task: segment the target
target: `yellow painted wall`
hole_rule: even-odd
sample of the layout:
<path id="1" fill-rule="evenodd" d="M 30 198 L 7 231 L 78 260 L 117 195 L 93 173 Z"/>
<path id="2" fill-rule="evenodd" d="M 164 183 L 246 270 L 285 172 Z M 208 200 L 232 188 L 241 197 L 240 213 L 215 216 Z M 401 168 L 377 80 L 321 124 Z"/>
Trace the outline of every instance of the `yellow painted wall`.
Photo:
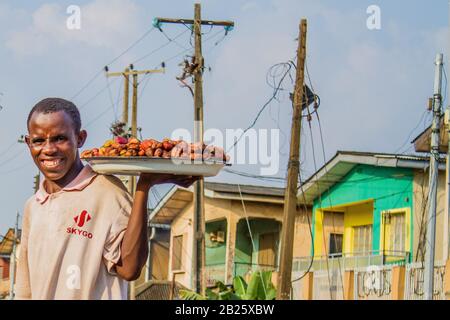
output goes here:
<path id="1" fill-rule="evenodd" d="M 355 205 L 347 207 L 345 211 L 344 224 L 345 231 L 344 236 L 343 253 L 352 253 L 354 248 L 353 244 L 354 236 L 354 231 L 353 227 L 367 225 L 373 225 L 373 202 L 363 203 L 364 204 Z"/>
<path id="2" fill-rule="evenodd" d="M 329 250 L 328 246 L 330 233 L 343 233 L 343 253 L 351 253 L 353 250 L 353 231 L 352 227 L 370 224 L 373 224 L 373 206 L 372 202 L 365 202 L 363 203 L 350 204 L 347 206 L 343 205 L 333 208 L 335 210 L 340 210 L 343 214 L 343 221 L 335 217 L 334 222 L 329 213 L 324 208 L 322 212 L 320 209 L 316 210 L 315 239 L 314 238 L 315 250 L 315 256 L 319 256 L 324 255 Z"/>
<path id="3" fill-rule="evenodd" d="M 385 251 L 388 251 L 390 246 L 390 240 L 389 234 L 394 231 L 391 230 L 391 225 L 385 224 L 385 220 L 383 216 L 387 213 L 396 214 L 405 214 L 405 226 L 404 224 L 405 232 L 405 252 L 411 252 L 411 236 L 410 232 L 411 228 L 411 213 L 410 208 L 400 208 L 392 210 L 386 210 L 381 212 L 383 218 L 382 219 L 380 230 L 381 234 L 380 235 L 380 242 L 381 240 L 380 248 Z M 390 253 L 388 252 L 385 254 L 390 255 Z"/>
<path id="4" fill-rule="evenodd" d="M 333 218 L 332 213 L 328 212 L 325 210 L 317 210 L 316 213 L 315 237 L 314 241 L 315 245 L 315 249 L 314 256 L 319 256 L 327 254 L 329 251 L 329 239 L 331 233 L 344 233 L 344 215 L 339 214 L 335 214 Z"/>

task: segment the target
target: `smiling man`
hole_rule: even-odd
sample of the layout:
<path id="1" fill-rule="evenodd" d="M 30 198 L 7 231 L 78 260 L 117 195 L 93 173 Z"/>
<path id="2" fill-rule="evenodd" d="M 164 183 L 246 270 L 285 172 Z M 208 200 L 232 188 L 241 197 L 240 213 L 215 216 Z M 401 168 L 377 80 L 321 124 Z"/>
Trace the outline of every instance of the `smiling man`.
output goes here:
<path id="1" fill-rule="evenodd" d="M 80 113 L 72 102 L 58 98 L 47 98 L 36 104 L 30 112 L 27 122 L 29 134 L 26 139 L 32 157 L 36 165 L 45 177 L 37 193 L 26 202 L 24 210 L 20 255 L 17 274 L 16 299 L 127 299 L 127 281 L 137 279 L 144 265 L 148 254 L 147 219 L 147 208 L 148 192 L 152 186 L 162 183 L 173 183 L 186 187 L 192 184 L 197 178 L 186 176 L 179 176 L 163 174 L 141 174 L 137 184 L 134 200 L 117 177 L 97 174 L 88 165 L 84 166 L 80 159 L 78 148 L 82 147 L 87 137 L 87 132 L 81 129 Z"/>

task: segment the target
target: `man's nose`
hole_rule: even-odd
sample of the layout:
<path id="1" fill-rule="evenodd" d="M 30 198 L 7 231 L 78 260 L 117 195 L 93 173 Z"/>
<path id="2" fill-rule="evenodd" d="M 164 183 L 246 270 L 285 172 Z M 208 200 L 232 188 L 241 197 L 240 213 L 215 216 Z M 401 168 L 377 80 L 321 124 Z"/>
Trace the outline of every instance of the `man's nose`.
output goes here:
<path id="1" fill-rule="evenodd" d="M 57 149 L 55 142 L 54 142 L 49 139 L 47 139 L 42 147 L 42 151 L 46 153 L 54 153 L 58 150 Z"/>

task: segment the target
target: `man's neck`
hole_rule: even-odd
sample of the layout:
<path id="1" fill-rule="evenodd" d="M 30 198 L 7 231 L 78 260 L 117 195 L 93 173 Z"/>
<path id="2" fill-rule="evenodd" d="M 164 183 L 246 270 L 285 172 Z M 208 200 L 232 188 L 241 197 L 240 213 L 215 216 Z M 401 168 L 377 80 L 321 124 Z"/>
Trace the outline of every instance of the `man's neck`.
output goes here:
<path id="1" fill-rule="evenodd" d="M 61 190 L 74 180 L 78 175 L 84 167 L 81 161 L 80 160 L 76 162 L 65 176 L 59 180 L 55 181 L 45 179 L 44 183 L 44 187 L 46 191 L 50 194 L 55 193 Z"/>

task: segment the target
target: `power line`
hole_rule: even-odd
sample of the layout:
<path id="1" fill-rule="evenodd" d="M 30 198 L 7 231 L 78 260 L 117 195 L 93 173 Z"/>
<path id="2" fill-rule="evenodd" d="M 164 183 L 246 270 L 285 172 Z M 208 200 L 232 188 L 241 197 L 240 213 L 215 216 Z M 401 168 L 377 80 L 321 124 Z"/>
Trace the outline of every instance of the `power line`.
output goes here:
<path id="1" fill-rule="evenodd" d="M 112 95 L 111 89 L 110 86 L 109 79 L 106 75 L 105 77 L 105 81 L 106 79 L 108 91 L 111 104 L 110 108 L 111 107 L 113 111 L 115 120 L 117 120 L 117 115 L 114 101 Z"/>
<path id="2" fill-rule="evenodd" d="M 18 152 L 16 153 L 12 156 L 8 158 L 2 162 L 1 161 L 0 166 L 4 165 L 5 164 L 6 164 L 12 160 L 16 158 L 23 153 L 27 149 L 23 148 Z"/>
<path id="3" fill-rule="evenodd" d="M 116 78 L 113 79 L 113 80 L 109 82 L 110 83 L 100 89 L 94 96 L 93 96 L 79 107 L 78 109 L 81 110 L 94 100 L 102 93 L 106 90 L 107 90 L 109 85 L 113 83 L 118 79 Z M 102 72 L 104 71 L 103 69 Z"/>
<path id="4" fill-rule="evenodd" d="M 152 27 L 147 31 L 137 40 L 133 43 L 126 49 L 124 51 L 114 58 L 108 63 L 105 65 L 110 65 L 116 61 L 130 50 L 135 46 L 147 36 L 156 28 Z M 97 79 L 99 75 L 103 73 L 104 69 L 103 68 L 97 72 L 78 92 L 70 98 L 73 100 L 79 95 Z"/>
<path id="5" fill-rule="evenodd" d="M 173 42 L 187 32 L 187 30 L 184 30 L 184 31 L 180 33 L 172 39 L 169 40 L 169 41 L 146 54 L 142 56 L 136 60 L 131 63 L 134 64 L 135 64 L 142 61 L 163 48 L 167 46 Z"/>
<path id="6" fill-rule="evenodd" d="M 260 109 L 251 124 L 244 130 L 240 136 L 234 143 L 227 151 L 227 153 L 239 142 L 246 132 L 254 126 L 258 120 L 260 116 L 267 106 L 274 100 L 275 100 L 277 95 L 280 90 L 283 90 L 281 86 L 283 82 L 286 77 L 290 72 L 292 66 L 290 62 L 282 62 L 284 63 L 279 63 L 272 66 L 269 70 L 269 73 L 272 68 L 273 68 L 283 64 L 287 66 L 286 70 L 282 76 L 276 87 L 275 87 L 271 97 L 269 99 Z"/>

